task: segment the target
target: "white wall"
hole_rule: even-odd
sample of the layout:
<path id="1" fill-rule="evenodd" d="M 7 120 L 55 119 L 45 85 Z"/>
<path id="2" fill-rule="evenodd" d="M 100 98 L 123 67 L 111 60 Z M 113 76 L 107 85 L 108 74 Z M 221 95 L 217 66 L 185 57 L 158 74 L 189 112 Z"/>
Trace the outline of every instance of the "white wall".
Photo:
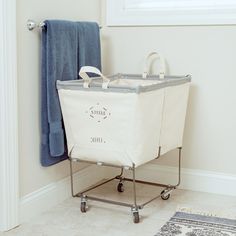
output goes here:
<path id="1" fill-rule="evenodd" d="M 17 0 L 17 7 L 18 55 L 18 85 L 19 115 L 19 131 L 20 167 L 20 195 L 23 196 L 36 190 L 50 183 L 61 179 L 69 174 L 69 168 L 67 160 L 51 167 L 41 167 L 39 154 L 40 140 L 39 132 L 40 130 L 39 125 L 40 111 L 39 107 L 40 101 L 40 95 L 39 91 L 40 85 L 40 31 L 36 30 L 31 33 L 26 27 L 26 22 L 29 18 L 39 22 L 45 19 L 51 19 L 88 20 L 100 22 L 100 1 L 88 0 L 68 0 L 64 1 L 50 0 Z M 81 168 L 85 166 L 82 164 Z"/>
<path id="2" fill-rule="evenodd" d="M 105 1 L 83 0 L 52 1 L 40 0 L 17 0 L 18 54 L 19 125 L 20 153 L 20 191 L 22 197 L 50 183 L 61 179 L 68 175 L 68 162 L 63 162 L 54 166 L 45 168 L 40 166 L 39 157 L 39 122 L 40 112 L 39 108 L 40 62 L 40 32 L 36 30 L 31 32 L 26 29 L 26 19 L 33 19 L 37 21 L 52 18 L 78 20 L 85 20 L 102 21 L 103 28 L 101 32 L 103 48 L 103 67 L 105 74 L 119 72 L 138 73 L 142 72 L 144 56 L 151 50 L 158 50 L 166 57 L 170 74 L 191 74 L 193 78 L 184 138 L 184 167 L 189 168 L 223 172 L 236 174 L 236 160 L 234 152 L 234 145 L 236 138 L 236 112 L 234 107 L 236 107 L 235 78 L 236 59 L 235 61 L 236 49 L 235 45 L 236 39 L 236 26 L 153 27 L 125 27 L 109 28 L 105 27 L 104 17 Z M 166 165 L 176 165 L 173 151 L 157 162 Z M 102 6 L 102 18 L 99 14 Z"/>
<path id="3" fill-rule="evenodd" d="M 163 54 L 167 61 L 170 74 L 175 75 L 192 74 L 192 81 L 184 139 L 183 160 L 183 166 L 186 168 L 206 170 L 236 174 L 236 156 L 235 152 L 236 132 L 236 81 L 235 77 L 236 65 L 236 48 L 235 44 L 236 40 L 236 26 L 191 26 L 173 27 L 104 27 L 102 31 L 103 44 L 103 68 L 105 74 L 110 74 L 118 72 L 137 73 L 142 73 L 144 59 L 148 52 L 156 50 Z M 174 156 L 175 152 L 171 152 L 156 162 L 165 165 L 177 165 Z M 105 0 L 102 3 L 103 17 L 102 24 L 105 25 Z"/>

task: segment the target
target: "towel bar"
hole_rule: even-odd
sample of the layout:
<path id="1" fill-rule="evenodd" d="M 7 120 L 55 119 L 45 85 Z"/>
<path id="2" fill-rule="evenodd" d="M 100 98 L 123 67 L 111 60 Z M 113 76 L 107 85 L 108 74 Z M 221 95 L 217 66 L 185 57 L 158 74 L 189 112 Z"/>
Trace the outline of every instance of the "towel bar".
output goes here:
<path id="1" fill-rule="evenodd" d="M 29 20 L 31 19 L 27 20 L 27 26 L 28 30 L 32 31 L 33 30 L 36 28 L 42 28 L 46 25 L 44 24 L 46 23 L 42 22 L 37 23 L 33 20 Z M 100 29 L 102 29 L 102 26 L 99 26 Z"/>

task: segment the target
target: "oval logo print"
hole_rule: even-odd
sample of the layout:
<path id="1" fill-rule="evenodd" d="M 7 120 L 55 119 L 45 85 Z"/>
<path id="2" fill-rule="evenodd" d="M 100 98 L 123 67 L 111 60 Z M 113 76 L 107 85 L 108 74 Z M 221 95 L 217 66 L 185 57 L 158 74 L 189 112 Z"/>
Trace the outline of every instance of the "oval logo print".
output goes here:
<path id="1" fill-rule="evenodd" d="M 101 122 L 104 120 L 106 120 L 111 114 L 106 107 L 103 106 L 98 103 L 95 105 L 90 107 L 86 112 L 87 113 L 88 113 L 90 118 L 95 120 L 95 121 L 100 123 Z"/>

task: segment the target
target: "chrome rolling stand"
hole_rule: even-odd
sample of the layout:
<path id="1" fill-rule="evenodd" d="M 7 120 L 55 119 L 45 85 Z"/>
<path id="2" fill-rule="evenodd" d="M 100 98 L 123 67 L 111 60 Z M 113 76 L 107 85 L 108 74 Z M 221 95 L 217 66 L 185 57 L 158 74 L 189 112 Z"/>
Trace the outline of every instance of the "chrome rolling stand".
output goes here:
<path id="1" fill-rule="evenodd" d="M 177 188 L 180 184 L 181 180 L 181 155 L 182 147 L 178 147 L 178 160 L 179 158 L 178 167 L 178 181 L 176 185 L 171 185 L 156 183 L 145 181 L 140 180 L 136 180 L 135 173 L 135 167 L 134 163 L 132 167 L 111 165 L 106 163 L 85 161 L 70 157 L 70 165 L 71 187 L 71 192 L 73 197 L 81 197 L 81 212 L 85 213 L 86 211 L 87 200 L 91 200 L 103 202 L 107 203 L 121 206 L 130 207 L 133 215 L 133 222 L 138 224 L 140 220 L 139 215 L 139 210 L 145 208 L 143 207 L 160 197 L 164 200 L 168 200 L 172 191 Z M 94 186 L 86 189 L 78 193 L 74 193 L 73 175 L 72 168 L 72 162 L 83 162 L 91 164 L 96 164 L 102 166 L 121 168 L 121 173 L 118 175 Z M 117 192 L 124 192 L 124 182 L 129 181 L 133 183 L 133 204 L 130 204 L 122 202 L 109 200 L 104 199 L 86 195 L 86 192 L 101 186 L 111 181 L 116 179 L 120 181 L 117 186 Z M 146 184 L 154 186 L 163 187 L 164 188 L 159 195 L 142 204 L 137 204 L 136 193 L 136 183 Z M 132 171 L 133 178 L 127 178 L 123 177 L 123 173 L 124 169 Z M 157 159 L 160 157 L 160 147 L 159 152 Z"/>

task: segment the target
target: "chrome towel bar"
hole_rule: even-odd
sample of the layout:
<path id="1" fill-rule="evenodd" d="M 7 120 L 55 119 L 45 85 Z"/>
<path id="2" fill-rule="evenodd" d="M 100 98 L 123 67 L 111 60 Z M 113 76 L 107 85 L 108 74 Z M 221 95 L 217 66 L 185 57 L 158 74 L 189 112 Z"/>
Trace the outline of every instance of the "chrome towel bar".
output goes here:
<path id="1" fill-rule="evenodd" d="M 28 30 L 32 31 L 33 30 L 36 28 L 42 28 L 46 25 L 45 24 L 44 22 L 40 22 L 38 23 L 33 20 L 29 19 L 28 21 L 27 19 L 27 26 Z M 102 29 L 102 26 L 99 26 L 100 29 Z"/>

